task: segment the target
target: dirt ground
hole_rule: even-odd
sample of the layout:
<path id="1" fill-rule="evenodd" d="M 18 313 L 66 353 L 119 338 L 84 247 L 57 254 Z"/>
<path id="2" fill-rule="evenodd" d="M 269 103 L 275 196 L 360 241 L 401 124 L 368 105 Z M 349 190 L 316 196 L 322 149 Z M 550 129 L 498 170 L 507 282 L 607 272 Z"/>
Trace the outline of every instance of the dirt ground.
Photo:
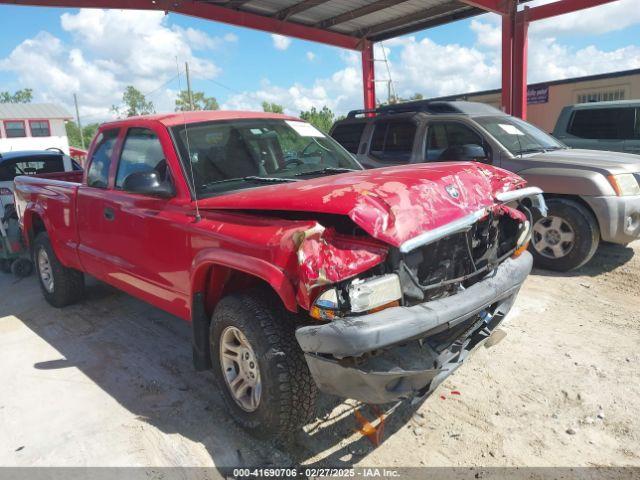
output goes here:
<path id="1" fill-rule="evenodd" d="M 291 463 L 344 466 L 553 466 L 640 465 L 640 241 L 627 247 L 604 245 L 589 266 L 566 276 L 536 270 L 526 282 L 514 309 L 502 327 L 508 334 L 502 342 L 489 349 L 482 347 L 419 408 L 403 402 L 387 419 L 384 443 L 376 447 L 355 431 L 357 425 L 351 410 L 355 404 L 322 397 L 316 422 L 306 428 L 289 447 L 276 448 L 273 442 L 261 442 L 244 433 L 228 418 L 209 373 L 196 373 L 192 370 L 189 326 L 177 319 L 98 282 L 90 281 L 86 301 L 59 311 L 48 306 L 42 298 L 34 275 L 22 280 L 0 273 L 0 466 L 227 466 L 256 464 L 281 466 Z"/>

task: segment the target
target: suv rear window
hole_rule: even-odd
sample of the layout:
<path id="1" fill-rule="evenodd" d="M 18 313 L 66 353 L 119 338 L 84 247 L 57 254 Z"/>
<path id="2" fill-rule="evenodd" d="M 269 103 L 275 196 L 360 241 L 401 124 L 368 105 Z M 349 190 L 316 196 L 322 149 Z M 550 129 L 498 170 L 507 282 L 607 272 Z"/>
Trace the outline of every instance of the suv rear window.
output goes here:
<path id="1" fill-rule="evenodd" d="M 633 139 L 635 116 L 635 109 L 627 107 L 625 108 L 604 108 L 582 109 L 577 110 L 573 113 L 568 130 L 567 132 L 580 138 L 595 139 Z"/>
<path id="2" fill-rule="evenodd" d="M 34 156 L 32 157 L 26 157 L 15 160 L 6 161 L 0 164 L 0 181 L 10 181 L 19 175 L 33 175 L 62 172 L 64 171 L 63 156 Z"/>
<path id="3" fill-rule="evenodd" d="M 336 141 L 342 145 L 345 149 L 351 153 L 356 154 L 358 151 L 362 134 L 366 125 L 365 123 L 353 123 L 351 124 L 343 124 L 336 126 L 331 135 Z"/>
<path id="4" fill-rule="evenodd" d="M 383 121 L 376 123 L 371 144 L 370 152 L 372 156 L 384 161 L 405 162 L 410 160 L 413 148 L 416 131 L 416 124 L 410 121 Z"/>

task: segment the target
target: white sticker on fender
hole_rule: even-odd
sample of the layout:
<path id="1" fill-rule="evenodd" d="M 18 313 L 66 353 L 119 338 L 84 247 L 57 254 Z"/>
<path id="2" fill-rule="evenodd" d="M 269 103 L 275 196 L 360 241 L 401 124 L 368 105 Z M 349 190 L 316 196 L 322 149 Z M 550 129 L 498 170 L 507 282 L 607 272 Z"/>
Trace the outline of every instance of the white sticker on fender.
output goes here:
<path id="1" fill-rule="evenodd" d="M 324 137 L 325 135 L 314 127 L 314 126 L 308 123 L 300 121 L 288 121 L 287 119 L 286 123 L 297 132 L 300 136 L 307 137 Z"/>

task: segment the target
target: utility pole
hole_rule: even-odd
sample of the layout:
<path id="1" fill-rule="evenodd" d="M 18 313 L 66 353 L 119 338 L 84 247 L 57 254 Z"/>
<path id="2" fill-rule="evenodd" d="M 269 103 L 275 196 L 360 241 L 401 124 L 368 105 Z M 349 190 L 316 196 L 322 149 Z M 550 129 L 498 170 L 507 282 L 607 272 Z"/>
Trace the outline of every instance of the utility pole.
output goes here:
<path id="1" fill-rule="evenodd" d="M 73 94 L 74 99 L 76 114 L 77 123 L 79 130 L 80 134 L 81 146 L 84 151 L 85 149 L 85 144 L 84 139 L 83 130 L 80 119 L 78 104 L 77 97 L 76 93 Z"/>
<path id="2" fill-rule="evenodd" d="M 193 111 L 194 109 L 193 97 L 192 92 L 190 78 L 189 67 L 188 62 L 185 62 L 186 74 L 186 78 L 190 110 Z"/>

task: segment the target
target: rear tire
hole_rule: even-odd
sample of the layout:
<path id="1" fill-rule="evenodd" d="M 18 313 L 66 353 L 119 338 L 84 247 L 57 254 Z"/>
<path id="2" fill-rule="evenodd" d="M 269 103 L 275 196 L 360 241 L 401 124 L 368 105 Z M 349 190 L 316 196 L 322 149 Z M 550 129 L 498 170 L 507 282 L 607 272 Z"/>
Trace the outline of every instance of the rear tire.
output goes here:
<path id="1" fill-rule="evenodd" d="M 600 233 L 597 221 L 592 213 L 581 204 L 573 200 L 561 198 L 553 198 L 546 201 L 548 208 L 548 218 L 536 218 L 533 228 L 530 250 L 534 258 L 535 266 L 544 269 L 564 272 L 576 269 L 586 264 L 594 255 L 599 245 L 600 239 Z"/>
<path id="2" fill-rule="evenodd" d="M 42 232 L 35 238 L 33 246 L 33 254 L 34 262 L 40 285 L 43 295 L 49 304 L 55 307 L 60 308 L 75 303 L 83 296 L 85 283 L 83 273 L 74 269 L 64 267 L 60 262 L 54 252 L 47 233 Z"/>
<path id="3" fill-rule="evenodd" d="M 295 324 L 293 316 L 276 300 L 258 289 L 245 293 L 238 293 L 224 297 L 215 308 L 210 327 L 210 339 L 212 368 L 226 405 L 235 421 L 257 437 L 277 439 L 288 438 L 314 417 L 317 388 L 308 369 L 304 356 L 295 339 Z M 236 394 L 232 393 L 230 386 L 238 376 L 245 376 L 249 382 L 235 383 Z M 240 367 L 243 359 L 246 354 L 246 367 Z M 255 360 L 257 369 L 250 366 Z M 259 384 L 255 383 L 256 376 Z"/>
<path id="4" fill-rule="evenodd" d="M 27 277 L 32 274 L 33 270 L 33 263 L 29 259 L 25 258 L 20 258 L 16 260 L 11 264 L 11 271 L 16 277 L 23 278 Z"/>

